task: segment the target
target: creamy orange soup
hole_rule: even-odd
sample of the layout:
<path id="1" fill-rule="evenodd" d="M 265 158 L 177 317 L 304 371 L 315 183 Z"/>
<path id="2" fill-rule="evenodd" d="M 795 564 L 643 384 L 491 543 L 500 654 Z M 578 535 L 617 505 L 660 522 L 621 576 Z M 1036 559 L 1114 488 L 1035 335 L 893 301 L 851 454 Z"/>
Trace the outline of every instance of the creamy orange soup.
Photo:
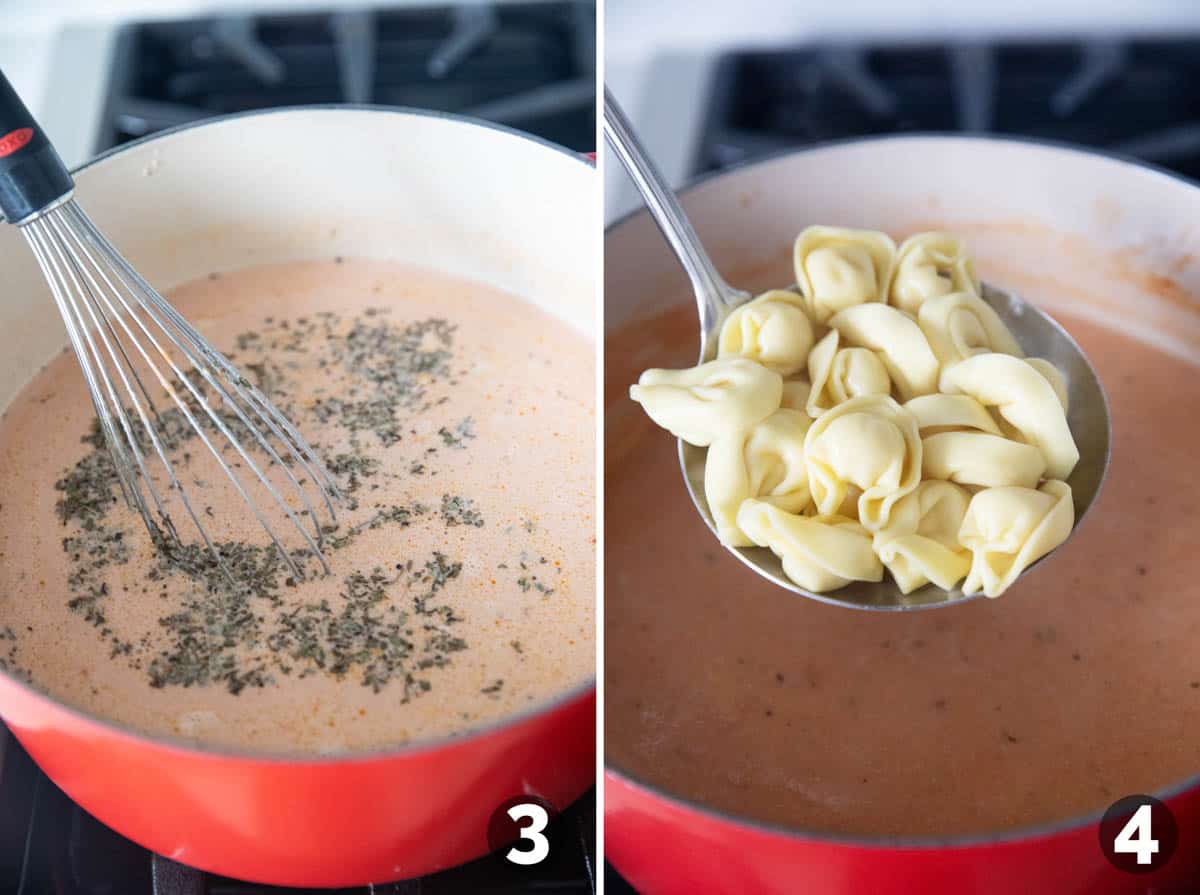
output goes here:
<path id="1" fill-rule="evenodd" d="M 171 420 L 172 462 L 203 519 L 247 589 L 234 590 L 211 565 L 182 514 L 172 513 L 195 562 L 189 574 L 154 550 L 137 515 L 120 500 L 107 455 L 90 426 L 95 415 L 74 356 L 64 352 L 30 382 L 0 421 L 0 657 L 7 669 L 71 705 L 142 731 L 224 746 L 291 751 L 365 749 L 458 733 L 536 706 L 586 681 L 594 671 L 594 368 L 590 343 L 569 327 L 511 295 L 448 275 L 375 261 L 341 259 L 249 269 L 184 285 L 171 296 L 176 306 L 276 401 L 323 457 L 346 499 L 326 537 L 330 575 L 294 579 L 199 442 Z M 278 531 L 288 530 L 281 513 L 270 513 Z"/>
<path id="2" fill-rule="evenodd" d="M 1200 422 L 1182 408 L 1200 407 L 1200 378 L 1195 367 L 1095 324 L 1064 319 L 1098 368 L 1112 404 L 1114 443 L 1111 469 L 1099 503 L 1072 541 L 998 600 L 977 600 L 955 608 L 902 614 L 856 612 L 815 603 L 770 586 L 720 547 L 690 504 L 678 467 L 676 444 L 627 398 L 627 388 L 644 366 L 682 367 L 693 363 L 697 337 L 694 307 L 686 298 L 670 313 L 619 330 L 606 341 L 606 750 L 610 765 L 665 792 L 743 817 L 819 832 L 895 836 L 991 833 L 1100 811 L 1121 795 L 1158 790 L 1200 770 L 1200 625 L 1194 531 L 1200 502 L 1200 478 L 1194 474 Z"/>

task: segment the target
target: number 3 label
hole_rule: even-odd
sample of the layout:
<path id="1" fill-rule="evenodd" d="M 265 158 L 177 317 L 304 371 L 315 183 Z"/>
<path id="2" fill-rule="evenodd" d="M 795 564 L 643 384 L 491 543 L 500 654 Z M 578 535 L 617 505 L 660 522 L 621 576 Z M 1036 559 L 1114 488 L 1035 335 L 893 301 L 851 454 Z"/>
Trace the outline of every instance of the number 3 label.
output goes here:
<path id="1" fill-rule="evenodd" d="M 1152 806 L 1147 803 L 1140 806 L 1114 839 L 1114 852 L 1118 854 L 1135 854 L 1138 865 L 1150 865 L 1154 855 L 1159 852 L 1159 843 L 1157 839 L 1152 838 Z"/>
<path id="2" fill-rule="evenodd" d="M 1162 801 L 1147 795 L 1133 795 L 1122 798 L 1109 807 L 1099 824 L 1099 845 L 1109 862 L 1121 871 L 1137 874 L 1153 872 L 1165 866 L 1170 859 L 1178 843 L 1178 829 L 1171 811 Z"/>
<path id="3" fill-rule="evenodd" d="M 538 803 L 524 802 L 508 808 L 507 814 L 515 823 L 527 819 L 531 822 L 520 827 L 520 840 L 531 843 L 528 848 L 511 847 L 504 856 L 509 862 L 524 866 L 536 865 L 546 859 L 550 851 L 549 842 L 544 833 L 550 819 L 547 810 Z"/>

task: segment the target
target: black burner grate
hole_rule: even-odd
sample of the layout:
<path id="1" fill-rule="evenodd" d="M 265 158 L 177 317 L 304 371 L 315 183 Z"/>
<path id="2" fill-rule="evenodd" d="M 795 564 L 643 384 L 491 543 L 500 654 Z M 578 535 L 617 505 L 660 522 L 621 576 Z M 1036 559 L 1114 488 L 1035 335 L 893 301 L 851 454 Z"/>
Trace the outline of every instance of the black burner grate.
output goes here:
<path id="1" fill-rule="evenodd" d="M 1034 42 L 974 42 L 855 46 L 804 46 L 781 51 L 728 53 L 717 65 L 705 125 L 694 164 L 695 172 L 715 170 L 756 157 L 825 140 L 914 131 L 1010 134 L 1063 141 L 1122 152 L 1200 179 L 1200 36 L 1165 39 L 1112 37 Z"/>
<path id="2" fill-rule="evenodd" d="M 584 153 L 595 150 L 595 4 L 572 2 L 424 7 L 275 15 L 250 15 L 131 25 L 122 30 L 117 42 L 111 81 L 96 147 L 98 151 L 171 126 L 252 109 L 330 103 L 369 103 L 415 107 L 463 114 L 512 126 Z"/>

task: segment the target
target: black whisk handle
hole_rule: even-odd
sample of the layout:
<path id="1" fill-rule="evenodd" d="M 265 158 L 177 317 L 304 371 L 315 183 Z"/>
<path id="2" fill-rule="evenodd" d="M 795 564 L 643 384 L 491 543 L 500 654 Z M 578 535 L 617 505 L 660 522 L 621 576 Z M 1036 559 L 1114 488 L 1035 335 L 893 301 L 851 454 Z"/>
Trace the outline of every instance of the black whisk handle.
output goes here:
<path id="1" fill-rule="evenodd" d="M 70 174 L 43 131 L 2 72 L 0 72 L 0 212 L 9 223 L 19 223 L 37 214 L 71 193 L 74 185 Z"/>

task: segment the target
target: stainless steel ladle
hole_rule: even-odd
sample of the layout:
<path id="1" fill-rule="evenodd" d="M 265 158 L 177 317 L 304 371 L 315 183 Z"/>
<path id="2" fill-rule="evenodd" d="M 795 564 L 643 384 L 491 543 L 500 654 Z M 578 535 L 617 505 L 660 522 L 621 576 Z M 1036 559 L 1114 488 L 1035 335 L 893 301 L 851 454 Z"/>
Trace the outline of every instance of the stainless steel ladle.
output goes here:
<path id="1" fill-rule="evenodd" d="M 1072 536 L 1097 498 L 1107 471 L 1110 453 L 1111 431 L 1108 402 L 1096 374 L 1081 348 L 1062 326 L 1038 308 L 1009 293 L 983 283 L 982 298 L 993 307 L 1029 356 L 1046 358 L 1065 376 L 1069 400 L 1068 421 L 1080 452 L 1080 459 L 1068 480 L 1076 512 Z M 701 327 L 700 362 L 714 359 L 720 326 L 731 311 L 753 297 L 728 285 L 718 273 L 675 196 L 640 143 L 616 100 L 606 88 L 604 98 L 604 136 L 630 175 L 653 218 L 686 271 L 696 297 Z M 960 590 L 946 591 L 931 584 L 904 595 L 888 575 L 881 582 L 853 582 L 840 589 L 816 594 L 797 585 L 785 576 L 780 559 L 767 548 L 725 548 L 760 575 L 797 594 L 829 604 L 857 609 L 902 610 L 946 606 L 972 599 Z M 707 450 L 679 441 L 679 457 L 684 478 L 694 504 L 715 535 L 716 528 L 704 494 L 704 468 Z M 1025 575 L 1055 554 L 1056 550 L 1027 569 Z"/>

